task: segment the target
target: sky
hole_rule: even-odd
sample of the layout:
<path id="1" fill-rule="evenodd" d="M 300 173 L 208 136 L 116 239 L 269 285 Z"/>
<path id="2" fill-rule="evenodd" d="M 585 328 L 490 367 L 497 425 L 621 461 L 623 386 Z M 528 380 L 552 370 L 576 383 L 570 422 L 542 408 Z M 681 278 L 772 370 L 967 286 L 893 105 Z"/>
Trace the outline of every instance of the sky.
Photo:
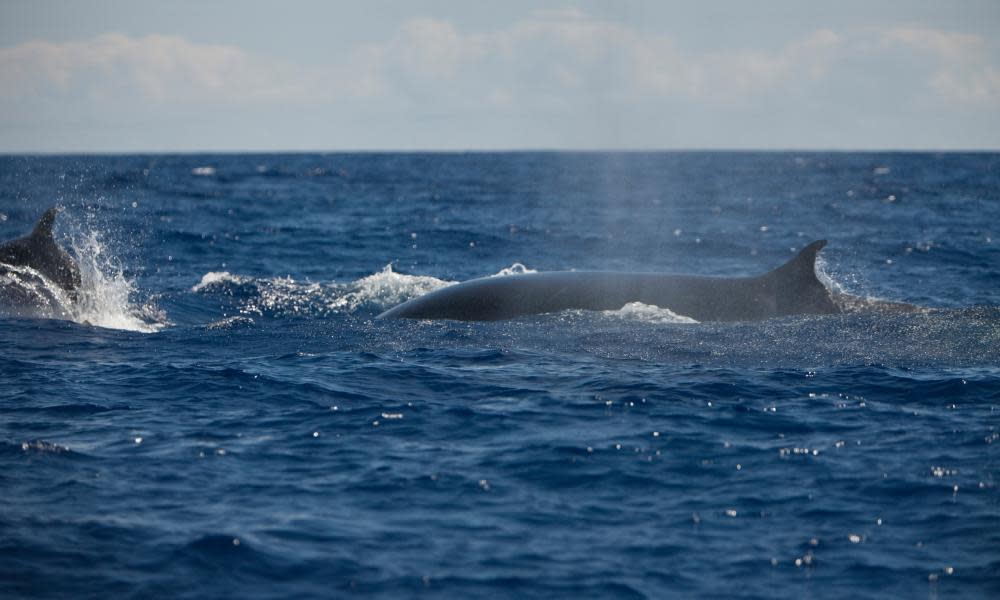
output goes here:
<path id="1" fill-rule="evenodd" d="M 838 0 L 566 1 L 290 1 L 2 0 L 0 4 L 0 152 L 91 152 L 610 149 L 998 150 L 1000 141 L 1000 0 Z"/>

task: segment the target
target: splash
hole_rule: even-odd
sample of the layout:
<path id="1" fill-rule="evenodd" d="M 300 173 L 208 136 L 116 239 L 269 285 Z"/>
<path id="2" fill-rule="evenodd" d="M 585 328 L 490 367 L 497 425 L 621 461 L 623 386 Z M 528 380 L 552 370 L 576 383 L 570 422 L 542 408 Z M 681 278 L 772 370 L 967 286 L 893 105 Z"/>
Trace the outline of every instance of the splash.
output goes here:
<path id="1" fill-rule="evenodd" d="M 69 237 L 69 246 L 80 269 L 81 283 L 73 299 L 69 293 L 34 269 L 24 266 L 0 265 L 0 302 L 4 313 L 11 316 L 67 320 L 98 327 L 151 333 L 159 330 L 169 324 L 163 312 L 158 309 L 152 301 L 142 303 L 135 300 L 139 295 L 132 279 L 126 276 L 122 267 L 109 253 L 100 233 L 95 231 L 77 233 Z"/>
<path id="2" fill-rule="evenodd" d="M 831 294 L 835 295 L 847 294 L 846 289 L 836 280 L 828 272 L 827 268 L 828 264 L 821 253 L 815 257 L 814 271 L 817 278 L 823 286 L 827 288 Z"/>
<path id="3" fill-rule="evenodd" d="M 77 292 L 76 302 L 69 301 L 62 290 L 54 286 L 62 296 L 70 320 L 99 327 L 150 333 L 158 331 L 169 324 L 164 313 L 150 300 L 143 302 L 136 300 L 140 296 L 133 280 L 126 275 L 120 262 L 108 253 L 106 244 L 98 231 L 90 230 L 71 237 L 70 246 L 75 256 L 81 272 L 81 285 Z"/>

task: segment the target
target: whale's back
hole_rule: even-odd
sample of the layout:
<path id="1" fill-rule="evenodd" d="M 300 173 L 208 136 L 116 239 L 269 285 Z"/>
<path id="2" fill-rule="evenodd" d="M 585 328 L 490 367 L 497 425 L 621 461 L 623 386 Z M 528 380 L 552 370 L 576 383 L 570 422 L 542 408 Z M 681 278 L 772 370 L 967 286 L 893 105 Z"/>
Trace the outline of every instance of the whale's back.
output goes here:
<path id="1" fill-rule="evenodd" d="M 476 279 L 440 289 L 402 304 L 381 314 L 380 318 L 445 319 L 473 321 L 497 320 L 571 309 L 600 310 L 616 310 L 631 302 L 654 305 L 700 321 L 757 320 L 792 314 L 825 314 L 839 312 L 828 291 L 815 274 L 815 258 L 826 242 L 822 240 L 812 243 L 786 264 L 760 277 L 729 278 L 667 275 L 650 273 L 588 272 L 548 272 Z"/>

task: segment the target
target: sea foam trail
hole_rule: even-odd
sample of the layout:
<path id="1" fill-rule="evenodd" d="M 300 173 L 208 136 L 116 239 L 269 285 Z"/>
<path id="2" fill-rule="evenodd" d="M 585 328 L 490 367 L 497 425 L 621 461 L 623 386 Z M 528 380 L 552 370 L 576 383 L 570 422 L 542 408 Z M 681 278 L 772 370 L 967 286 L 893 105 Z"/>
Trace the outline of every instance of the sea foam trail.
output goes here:
<path id="1" fill-rule="evenodd" d="M 300 316 L 322 316 L 341 313 L 351 313 L 362 309 L 381 310 L 454 283 L 428 276 L 407 275 L 395 272 L 390 264 L 378 272 L 349 283 L 300 282 L 290 277 L 258 278 L 223 272 L 208 272 L 190 291 L 200 294 L 230 296 L 237 300 L 239 313 L 246 315 Z"/>
<path id="2" fill-rule="evenodd" d="M 414 298 L 458 282 L 426 276 L 397 273 L 389 263 L 382 270 L 349 283 L 297 281 L 290 277 L 259 278 L 222 271 L 207 272 L 191 289 L 192 293 L 229 296 L 238 300 L 237 312 L 244 315 L 300 316 L 324 316 L 332 314 L 351 313 L 361 310 L 382 311 Z M 498 277 L 536 272 L 518 262 L 489 276 Z"/>

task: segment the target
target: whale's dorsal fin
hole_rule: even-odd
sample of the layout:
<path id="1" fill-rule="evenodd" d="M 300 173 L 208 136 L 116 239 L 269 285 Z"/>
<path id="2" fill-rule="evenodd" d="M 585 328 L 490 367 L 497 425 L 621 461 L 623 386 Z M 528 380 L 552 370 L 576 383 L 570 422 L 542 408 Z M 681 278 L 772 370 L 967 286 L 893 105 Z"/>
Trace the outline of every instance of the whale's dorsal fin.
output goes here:
<path id="1" fill-rule="evenodd" d="M 46 211 L 39 220 L 29 237 L 32 241 L 49 240 L 53 239 L 53 227 L 56 217 L 61 211 L 61 207 L 55 206 Z"/>
<path id="2" fill-rule="evenodd" d="M 801 250 L 796 256 L 783 265 L 772 271 L 768 274 L 784 278 L 790 278 L 797 279 L 801 278 L 816 279 L 815 268 L 815 264 L 819 251 L 827 245 L 827 239 L 814 241 Z"/>
<path id="3" fill-rule="evenodd" d="M 56 217 L 62 209 L 57 206 L 49 209 L 43 214 L 30 234 L 0 245 L 0 261 L 11 265 L 32 267 L 46 278 L 72 294 L 81 286 L 81 275 L 79 267 L 76 262 L 53 238 L 53 226 Z"/>
<path id="4" fill-rule="evenodd" d="M 786 263 L 763 276 L 763 280 L 768 281 L 775 294 L 775 300 L 780 307 L 780 312 L 787 314 L 810 313 L 817 314 L 841 312 L 839 308 L 833 301 L 830 292 L 819 279 L 816 273 L 816 262 L 818 254 L 827 244 L 827 240 L 816 240 L 805 247 L 793 258 Z"/>

